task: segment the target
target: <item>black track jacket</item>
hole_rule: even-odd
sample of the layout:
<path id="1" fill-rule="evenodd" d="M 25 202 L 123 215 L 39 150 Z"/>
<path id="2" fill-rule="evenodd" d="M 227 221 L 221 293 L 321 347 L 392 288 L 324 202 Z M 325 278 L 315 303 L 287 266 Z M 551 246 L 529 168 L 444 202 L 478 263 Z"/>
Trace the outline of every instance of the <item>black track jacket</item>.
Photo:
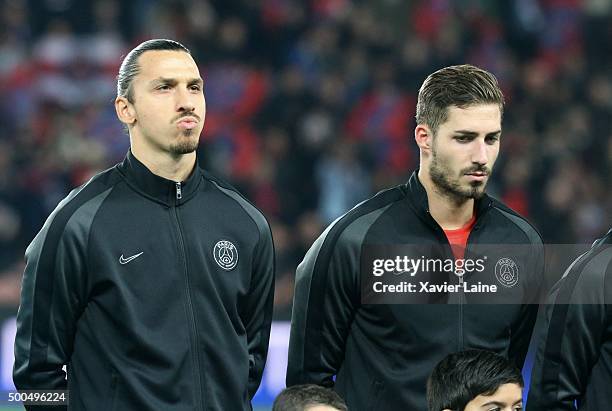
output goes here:
<path id="1" fill-rule="evenodd" d="M 434 366 L 449 353 L 471 348 L 491 350 L 509 357 L 521 368 L 524 361 L 537 312 L 538 304 L 522 304 L 528 294 L 531 302 L 543 279 L 543 246 L 540 236 L 525 219 L 487 195 L 475 202 L 477 220 L 468 240 L 466 257 L 474 244 L 526 244 L 530 254 L 516 259 L 520 281 L 513 289 L 513 304 L 469 304 L 470 296 L 454 304 L 363 304 L 360 295 L 360 256 L 365 247 L 374 244 L 414 244 L 433 243 L 449 245 L 444 232 L 428 212 L 427 195 L 415 172 L 406 184 L 389 189 L 358 205 L 329 226 L 311 247 L 297 271 L 286 384 L 314 383 L 334 387 L 346 400 L 351 411 L 369 410 L 398 411 L 426 411 L 426 381 Z M 498 251 L 504 256 L 504 249 Z"/>
<path id="2" fill-rule="evenodd" d="M 566 271 L 562 279 L 558 281 L 549 294 L 549 303 L 539 312 L 544 325 L 541 329 L 534 367 L 527 405 L 528 411 L 564 411 L 568 410 L 595 411 L 611 409 L 612 405 L 612 229 L 603 238 L 595 242 L 590 250 L 578 258 Z"/>
<path id="3" fill-rule="evenodd" d="M 23 279 L 15 345 L 14 383 L 18 389 L 69 389 L 69 410 L 133 410 L 247 410 L 260 383 L 267 353 L 272 314 L 274 275 L 273 246 L 270 229 L 263 215 L 233 189 L 197 167 L 184 183 L 176 183 L 153 174 L 129 152 L 124 162 L 95 176 L 86 184 L 74 190 L 56 208 L 26 251 L 27 263 Z M 67 379 L 62 367 L 65 363 L 67 367 Z"/>

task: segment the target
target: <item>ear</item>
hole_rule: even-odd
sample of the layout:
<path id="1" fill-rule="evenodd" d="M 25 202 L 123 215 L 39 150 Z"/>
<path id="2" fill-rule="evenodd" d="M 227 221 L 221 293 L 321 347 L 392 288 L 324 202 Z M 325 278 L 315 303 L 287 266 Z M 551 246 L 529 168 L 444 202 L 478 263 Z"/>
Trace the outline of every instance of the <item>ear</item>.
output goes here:
<path id="1" fill-rule="evenodd" d="M 136 121 L 136 115 L 133 104 L 128 101 L 126 97 L 118 96 L 115 100 L 115 107 L 117 115 L 120 121 L 128 126 L 133 125 Z"/>
<path id="2" fill-rule="evenodd" d="M 431 151 L 432 146 L 433 142 L 433 134 L 430 129 L 426 124 L 418 124 L 415 129 L 415 140 L 418 146 L 421 151 Z"/>

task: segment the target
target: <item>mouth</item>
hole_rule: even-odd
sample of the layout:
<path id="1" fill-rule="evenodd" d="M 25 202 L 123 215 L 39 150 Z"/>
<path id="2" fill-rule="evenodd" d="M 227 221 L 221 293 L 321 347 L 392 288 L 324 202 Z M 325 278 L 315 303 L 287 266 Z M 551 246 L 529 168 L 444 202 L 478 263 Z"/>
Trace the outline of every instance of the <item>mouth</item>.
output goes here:
<path id="1" fill-rule="evenodd" d="M 488 175 L 489 174 L 483 171 L 475 171 L 477 172 L 466 173 L 466 177 L 467 176 L 473 181 L 484 181 L 487 177 Z"/>
<path id="2" fill-rule="evenodd" d="M 186 129 L 191 129 L 195 128 L 198 122 L 196 118 L 194 117 L 183 117 L 177 121 L 177 125 L 179 128 Z"/>

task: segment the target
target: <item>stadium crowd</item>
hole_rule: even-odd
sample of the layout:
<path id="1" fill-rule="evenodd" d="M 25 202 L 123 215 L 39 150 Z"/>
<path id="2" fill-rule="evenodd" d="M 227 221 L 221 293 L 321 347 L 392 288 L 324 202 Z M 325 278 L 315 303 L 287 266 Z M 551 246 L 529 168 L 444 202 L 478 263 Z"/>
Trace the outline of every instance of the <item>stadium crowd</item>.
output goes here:
<path id="1" fill-rule="evenodd" d="M 289 319 L 295 268 L 310 245 L 328 223 L 375 191 L 404 182 L 418 164 L 418 150 L 413 138 L 416 93 L 427 74 L 446 65 L 472 63 L 495 73 L 507 98 L 501 152 L 488 190 L 533 222 L 548 243 L 586 243 L 606 232 L 612 220 L 612 58 L 612 2 L 604 0 L 522 0 L 492 3 L 484 0 L 381 0 L 377 1 L 313 0 L 204 1 L 102 0 L 93 1 L 5 0 L 0 1 L 0 127 L 0 301 L 10 305 L 18 302 L 24 250 L 59 200 L 93 174 L 122 160 L 129 143 L 112 105 L 116 92 L 116 75 L 122 54 L 142 40 L 161 37 L 179 40 L 193 51 L 204 78 L 208 114 L 198 153 L 205 167 L 231 182 L 264 212 L 272 224 L 277 256 L 276 319 Z"/>

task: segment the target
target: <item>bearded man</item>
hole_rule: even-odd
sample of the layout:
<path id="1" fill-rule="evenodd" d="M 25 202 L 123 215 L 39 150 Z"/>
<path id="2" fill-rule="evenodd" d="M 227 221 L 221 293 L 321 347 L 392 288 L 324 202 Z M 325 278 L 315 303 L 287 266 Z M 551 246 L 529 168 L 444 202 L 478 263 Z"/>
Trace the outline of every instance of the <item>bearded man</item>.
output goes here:
<path id="1" fill-rule="evenodd" d="M 523 366 L 537 311 L 538 294 L 543 278 L 543 248 L 540 234 L 522 217 L 484 192 L 499 153 L 504 99 L 495 76 L 470 64 L 443 68 L 433 73 L 424 82 L 418 94 L 415 139 L 420 151 L 420 168 L 412 174 L 407 183 L 388 189 L 361 203 L 331 224 L 314 243 L 297 270 L 286 385 L 313 383 L 334 388 L 345 400 L 350 410 L 427 410 L 426 381 L 435 364 L 451 353 L 471 349 L 489 350 L 507 357 L 519 368 Z M 364 269 L 366 254 L 376 247 L 428 246 L 432 244 L 444 250 L 445 260 L 458 263 L 477 256 L 476 245 L 488 244 L 492 254 L 481 261 L 483 270 L 464 275 L 463 271 L 426 273 L 421 268 L 410 274 L 427 285 L 438 284 L 445 291 L 419 299 L 415 297 L 420 289 L 401 288 L 414 299 L 402 301 L 369 298 L 367 285 L 373 274 Z M 464 281 L 495 284 L 496 294 L 476 297 L 463 291 Z M 379 279 L 393 278 L 407 270 L 392 265 L 402 262 L 400 255 L 396 260 L 387 260 L 394 268 Z M 375 281 L 373 292 L 385 290 Z"/>

